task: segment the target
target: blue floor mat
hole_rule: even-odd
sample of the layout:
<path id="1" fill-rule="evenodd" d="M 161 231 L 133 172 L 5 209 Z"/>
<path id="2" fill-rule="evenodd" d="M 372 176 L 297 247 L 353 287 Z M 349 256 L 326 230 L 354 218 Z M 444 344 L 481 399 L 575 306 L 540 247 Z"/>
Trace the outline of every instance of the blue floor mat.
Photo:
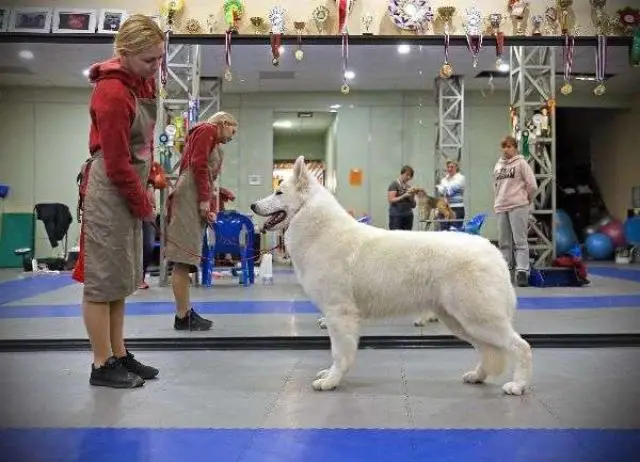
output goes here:
<path id="1" fill-rule="evenodd" d="M 201 462 L 324 462 L 328 461 L 391 462 L 631 462 L 637 461 L 640 450 L 640 430 L 540 429 L 453 430 L 447 429 L 403 430 L 352 429 L 92 429 L 48 429 L 0 430 L 0 452 L 5 460 L 25 462 L 174 462 L 178 461 Z"/>

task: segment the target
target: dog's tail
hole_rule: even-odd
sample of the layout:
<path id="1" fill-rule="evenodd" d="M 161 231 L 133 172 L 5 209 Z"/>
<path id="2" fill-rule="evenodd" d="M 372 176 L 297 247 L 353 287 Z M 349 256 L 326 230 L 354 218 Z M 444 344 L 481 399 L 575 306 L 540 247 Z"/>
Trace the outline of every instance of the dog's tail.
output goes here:
<path id="1" fill-rule="evenodd" d="M 506 368 L 507 364 L 507 355 L 505 350 L 492 345 L 483 344 L 480 349 L 482 366 L 489 376 L 500 376 Z"/>

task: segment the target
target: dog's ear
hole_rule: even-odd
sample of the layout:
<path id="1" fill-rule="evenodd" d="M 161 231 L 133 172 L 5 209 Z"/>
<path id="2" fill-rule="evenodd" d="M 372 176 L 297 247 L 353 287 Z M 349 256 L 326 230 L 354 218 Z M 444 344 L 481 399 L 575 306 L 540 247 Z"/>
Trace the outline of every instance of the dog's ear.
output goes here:
<path id="1" fill-rule="evenodd" d="M 306 190 L 309 186 L 309 180 L 308 171 L 304 162 L 304 156 L 299 156 L 296 160 L 293 167 L 296 188 L 300 191 Z"/>

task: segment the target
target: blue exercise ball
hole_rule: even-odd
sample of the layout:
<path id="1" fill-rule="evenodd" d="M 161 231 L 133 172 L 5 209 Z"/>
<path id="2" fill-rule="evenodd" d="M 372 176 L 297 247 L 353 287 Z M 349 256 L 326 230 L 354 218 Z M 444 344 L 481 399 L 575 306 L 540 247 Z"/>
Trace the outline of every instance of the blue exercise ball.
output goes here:
<path id="1" fill-rule="evenodd" d="M 559 256 L 567 254 L 572 248 L 576 244 L 577 240 L 575 235 L 570 228 L 564 226 L 556 227 L 556 234 L 555 238 L 556 248 L 556 254 Z"/>
<path id="2" fill-rule="evenodd" d="M 640 245 L 640 216 L 635 216 L 627 219 L 624 225 L 624 231 L 625 237 L 627 242 L 633 245 Z"/>
<path id="3" fill-rule="evenodd" d="M 595 233 L 588 236 L 585 242 L 585 247 L 588 255 L 595 260 L 604 260 L 609 259 L 613 256 L 614 250 L 614 243 L 610 237 L 602 233 Z"/>
<path id="4" fill-rule="evenodd" d="M 556 229 L 563 228 L 567 230 L 571 234 L 572 238 L 577 241 L 577 235 L 574 228 L 572 220 L 568 214 L 563 210 L 556 210 L 556 216 L 555 214 L 556 222 Z"/>

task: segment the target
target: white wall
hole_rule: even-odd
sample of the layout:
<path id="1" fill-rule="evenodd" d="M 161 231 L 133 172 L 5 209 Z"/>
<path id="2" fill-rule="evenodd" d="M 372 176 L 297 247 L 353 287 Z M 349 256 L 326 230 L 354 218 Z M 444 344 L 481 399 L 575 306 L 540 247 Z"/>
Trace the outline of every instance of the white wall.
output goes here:
<path id="1" fill-rule="evenodd" d="M 288 94 L 286 99 L 280 94 L 223 95 L 223 108 L 238 116 L 240 126 L 239 137 L 225 147 L 225 161 L 220 183 L 236 192 L 237 200 L 233 207 L 245 213 L 254 200 L 271 192 L 273 152 L 273 113 L 281 111 L 326 111 L 332 104 L 341 104 L 335 127 L 337 197 L 344 206 L 357 214 L 370 213 L 376 225 L 386 226 L 386 187 L 397 175 L 402 164 L 410 164 L 417 170 L 414 183 L 432 189 L 436 112 L 433 92 L 400 92 L 354 93 L 346 97 L 337 92 Z M 5 212 L 29 212 L 37 202 L 64 202 L 75 212 L 77 192 L 75 180 L 80 164 L 87 157 L 89 119 L 87 109 L 89 90 L 37 89 L 12 88 L 0 90 L 0 181 L 13 187 L 5 205 Z M 466 134 L 462 168 L 469 185 L 466 201 L 469 215 L 492 209 L 491 170 L 498 153 L 498 142 L 508 129 L 508 95 L 502 91 L 486 97 L 477 92 L 467 92 L 465 114 Z M 616 107 L 632 104 L 628 101 L 574 95 L 558 104 L 577 106 L 607 105 Z M 351 168 L 364 169 L 364 184 L 360 187 L 348 186 L 348 173 Z M 38 255 L 51 254 L 41 222 L 37 231 Z M 495 239 L 495 224 L 490 218 L 484 235 Z M 261 185 L 248 185 L 249 175 L 259 175 L 262 179 Z M 72 243 L 78 236 L 78 227 L 74 222 L 70 232 Z"/>
<path id="2" fill-rule="evenodd" d="M 625 220 L 627 215 L 627 209 L 631 208 L 632 188 L 640 185 L 640 148 L 638 142 L 637 135 L 640 124 L 640 95 L 638 95 L 630 109 L 616 111 L 615 116 L 606 120 L 600 120 L 593 129 L 591 136 L 591 151 L 592 171 L 601 191 L 606 205 L 612 215 L 618 219 Z"/>

